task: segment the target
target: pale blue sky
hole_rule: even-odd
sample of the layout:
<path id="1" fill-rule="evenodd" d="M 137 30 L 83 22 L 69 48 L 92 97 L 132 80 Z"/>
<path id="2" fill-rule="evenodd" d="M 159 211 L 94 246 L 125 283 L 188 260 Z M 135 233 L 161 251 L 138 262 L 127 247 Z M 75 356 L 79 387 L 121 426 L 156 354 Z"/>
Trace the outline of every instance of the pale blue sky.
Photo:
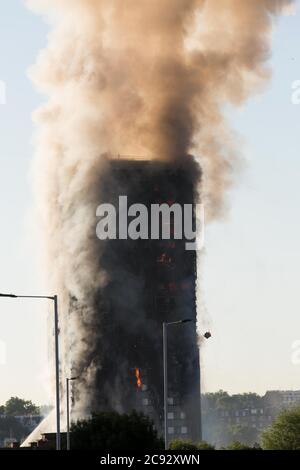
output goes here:
<path id="1" fill-rule="evenodd" d="M 300 252 L 298 242 L 300 238 L 299 208 L 300 196 L 300 164 L 299 153 L 300 106 L 291 105 L 292 82 L 300 78 L 299 36 L 300 12 L 294 16 L 281 18 L 274 36 L 272 61 L 274 72 L 272 83 L 264 94 L 254 99 L 242 110 L 231 115 L 232 124 L 241 136 L 246 164 L 242 173 L 237 176 L 237 185 L 229 197 L 230 210 L 226 220 L 212 225 L 206 231 L 206 252 L 201 275 L 201 301 L 205 306 L 213 336 L 203 351 L 203 373 L 204 389 L 213 391 L 222 388 L 231 392 L 256 391 L 263 393 L 266 389 L 283 388 L 300 388 L 300 366 L 291 364 L 292 342 L 300 339 L 300 298 L 298 285 L 300 277 Z M 7 83 L 7 105 L 0 105 L 0 200 L 1 222 L 0 266 L 0 291 L 28 293 L 40 293 L 42 288 L 35 262 L 35 243 L 29 223 L 32 198 L 29 173 L 33 151 L 31 113 L 41 101 L 26 76 L 27 67 L 33 63 L 39 49 L 45 45 L 48 26 L 25 9 L 21 0 L 0 1 L 0 79 Z M 44 367 L 47 357 L 46 328 L 46 306 L 42 303 L 0 299 L 0 340 L 6 344 L 6 362 L 0 365 L 0 403 L 12 395 L 19 395 L 40 402 L 47 401 Z"/>

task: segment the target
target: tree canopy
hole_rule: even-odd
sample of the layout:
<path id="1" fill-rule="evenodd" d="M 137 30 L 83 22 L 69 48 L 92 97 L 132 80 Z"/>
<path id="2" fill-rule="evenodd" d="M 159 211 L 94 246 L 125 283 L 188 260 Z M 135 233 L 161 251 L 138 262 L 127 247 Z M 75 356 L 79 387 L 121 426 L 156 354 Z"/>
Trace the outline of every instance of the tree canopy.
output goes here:
<path id="1" fill-rule="evenodd" d="M 262 437 L 262 445 L 263 449 L 268 450 L 300 450 L 300 407 L 284 411 L 280 413 L 280 414 L 271 426 L 267 430 L 263 432 Z"/>
<path id="2" fill-rule="evenodd" d="M 135 411 L 128 414 L 120 414 L 116 412 L 105 412 L 93 414 L 91 418 L 86 420 L 80 420 L 71 426 L 71 448 L 75 450 L 86 450 L 117 451 L 124 450 L 131 451 L 136 450 L 143 451 L 158 450 L 163 449 L 163 440 L 159 438 L 151 420 L 146 416 Z"/>
<path id="3" fill-rule="evenodd" d="M 179 439 L 171 442 L 170 446 L 170 450 L 174 450 L 175 451 L 179 450 L 184 451 L 189 451 L 208 450 L 215 450 L 214 446 L 211 445 L 204 441 L 203 441 L 199 443 L 198 444 L 188 440 L 179 440 Z"/>
<path id="4" fill-rule="evenodd" d="M 7 416 L 13 417 L 14 416 L 20 416 L 39 415 L 40 413 L 40 409 L 29 400 L 25 400 L 17 397 L 11 397 L 5 404 L 2 408 L 3 414 Z"/>
<path id="5" fill-rule="evenodd" d="M 258 444 L 257 444 L 252 447 L 253 446 L 249 446 L 243 443 L 238 441 L 234 441 L 228 446 L 226 450 L 248 450 L 262 450 L 259 446 Z"/>

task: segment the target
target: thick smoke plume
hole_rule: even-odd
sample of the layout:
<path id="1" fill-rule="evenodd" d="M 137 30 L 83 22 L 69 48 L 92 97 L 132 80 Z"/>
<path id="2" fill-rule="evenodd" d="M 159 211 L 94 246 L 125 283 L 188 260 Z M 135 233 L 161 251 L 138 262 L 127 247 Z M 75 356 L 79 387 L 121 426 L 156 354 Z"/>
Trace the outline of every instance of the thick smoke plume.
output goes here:
<path id="1" fill-rule="evenodd" d="M 37 87 L 49 97 L 48 102 L 38 110 L 35 116 L 38 123 L 36 173 L 46 252 L 50 261 L 49 271 L 53 288 L 60 293 L 63 322 L 61 331 L 65 358 L 72 349 L 72 362 L 83 371 L 82 390 L 87 390 L 93 386 L 94 364 L 88 353 L 95 333 L 92 313 L 94 305 L 90 302 L 99 286 L 106 282 L 105 273 L 99 270 L 97 253 L 99 249 L 95 235 L 95 207 L 99 204 L 97 186 L 105 161 L 104 154 L 130 154 L 181 162 L 190 153 L 199 157 L 203 172 L 202 196 L 212 217 L 220 215 L 226 190 L 230 186 L 236 158 L 235 143 L 223 117 L 223 107 L 228 103 L 239 107 L 253 93 L 259 91 L 270 74 L 268 66 L 270 35 L 274 18 L 293 3 L 289 0 L 32 0 L 27 3 L 38 12 L 45 14 L 53 26 L 47 48 L 41 53 L 30 73 Z M 72 322 L 68 320 L 67 313 L 69 292 L 84 306 Z M 81 395 L 82 406 L 89 403 L 87 392 Z"/>

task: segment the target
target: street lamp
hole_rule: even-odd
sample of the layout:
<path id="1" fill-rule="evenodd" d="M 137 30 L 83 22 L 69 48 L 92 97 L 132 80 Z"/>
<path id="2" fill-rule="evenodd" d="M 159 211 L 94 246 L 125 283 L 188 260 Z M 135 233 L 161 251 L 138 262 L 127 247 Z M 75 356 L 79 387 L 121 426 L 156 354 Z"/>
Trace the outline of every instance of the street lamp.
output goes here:
<path id="1" fill-rule="evenodd" d="M 66 378 L 66 405 L 67 423 L 67 450 L 70 450 L 70 410 L 69 401 L 70 397 L 69 390 L 69 385 L 70 381 L 73 381 L 78 379 L 78 377 L 72 377 L 70 378 Z"/>
<path id="2" fill-rule="evenodd" d="M 59 334 L 58 323 L 58 300 L 57 295 L 53 296 L 28 296 L 24 295 L 4 294 L 0 293 L 0 297 L 8 298 L 12 298 L 19 299 L 17 298 L 32 299 L 45 299 L 52 300 L 54 304 L 54 322 L 55 344 L 55 361 L 56 383 L 56 450 L 61 450 L 60 420 L 60 408 L 59 377 L 59 343 L 58 339 Z"/>
<path id="3" fill-rule="evenodd" d="M 186 324 L 187 323 L 195 321 L 191 319 L 182 319 L 182 320 L 171 322 L 163 322 L 163 362 L 164 384 L 164 430 L 165 450 L 168 450 L 168 374 L 167 353 L 167 344 L 168 340 L 167 333 L 167 327 L 173 325 Z M 203 336 L 207 339 L 211 337 L 211 332 L 206 332 Z"/>

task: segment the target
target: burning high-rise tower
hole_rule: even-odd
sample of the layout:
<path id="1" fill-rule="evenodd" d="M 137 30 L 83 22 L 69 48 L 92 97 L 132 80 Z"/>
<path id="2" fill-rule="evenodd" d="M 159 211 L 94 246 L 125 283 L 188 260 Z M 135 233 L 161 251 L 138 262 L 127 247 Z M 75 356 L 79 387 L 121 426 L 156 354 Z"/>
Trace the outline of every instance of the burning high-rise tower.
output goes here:
<path id="1" fill-rule="evenodd" d="M 274 17 L 293 5 L 293 0 L 100 0 L 26 0 L 29 5 L 47 16 L 53 26 L 47 47 L 41 53 L 31 72 L 35 85 L 50 98 L 34 115 L 40 126 L 37 139 L 38 155 L 36 162 L 37 199 L 49 289 L 60 294 L 60 337 L 62 374 L 69 375 L 71 367 L 81 373 L 76 385 L 74 418 L 81 417 L 96 407 L 122 409 L 141 406 L 150 410 L 154 403 L 155 419 L 159 423 L 161 411 L 158 404 L 162 397 L 161 364 L 161 320 L 182 316 L 184 308 L 195 319 L 195 253 L 186 253 L 181 242 L 167 246 L 158 242 L 111 240 L 100 244 L 95 235 L 95 210 L 100 203 L 112 202 L 122 193 L 132 200 L 149 204 L 152 198 L 193 201 L 198 180 L 190 177 L 188 153 L 199 156 L 202 173 L 201 194 L 208 220 L 221 215 L 226 191 L 230 187 L 237 154 L 234 136 L 228 127 L 223 111 L 227 105 L 240 106 L 259 89 L 270 73 L 266 63 Z M 169 367 L 171 399 L 192 404 L 199 372 L 195 330 L 190 323 L 181 328 L 170 329 Z M 109 167 L 103 155 L 119 152 L 148 155 L 152 163 L 116 162 Z M 198 409 L 196 404 L 179 412 L 183 421 L 191 408 Z M 170 410 L 170 420 L 179 416 Z"/>
<path id="2" fill-rule="evenodd" d="M 146 239 L 118 239 L 99 241 L 99 265 L 106 273 L 107 279 L 105 285 L 97 291 L 94 301 L 94 323 L 99 329 L 98 339 L 89 351 L 95 370 L 95 385 L 90 396 L 90 411 L 114 409 L 123 412 L 135 409 L 144 412 L 153 419 L 158 430 L 162 431 L 163 419 L 163 374 L 162 323 L 188 318 L 194 321 L 181 328 L 170 328 L 168 348 L 169 385 L 168 390 L 168 430 L 171 437 L 187 437 L 198 440 L 200 431 L 200 384 L 199 355 L 196 330 L 196 253 L 185 249 L 185 239 L 174 239 L 174 218 L 168 220 L 171 235 L 170 239 L 162 239 L 162 232 L 158 240 Z M 156 204 L 180 204 L 181 208 L 186 204 L 194 205 L 197 197 L 196 183 L 200 174 L 198 167 L 192 160 L 184 168 L 160 162 L 126 160 L 110 160 L 102 176 L 99 192 L 100 199 L 117 207 L 119 196 L 127 196 L 129 205 L 142 204 L 149 209 L 149 219 L 147 223 L 151 232 L 151 205 Z M 76 315 L 76 310 L 84 308 L 74 297 L 70 303 L 70 315 Z M 76 375 L 84 375 L 85 363 L 81 369 L 76 367 Z"/>

